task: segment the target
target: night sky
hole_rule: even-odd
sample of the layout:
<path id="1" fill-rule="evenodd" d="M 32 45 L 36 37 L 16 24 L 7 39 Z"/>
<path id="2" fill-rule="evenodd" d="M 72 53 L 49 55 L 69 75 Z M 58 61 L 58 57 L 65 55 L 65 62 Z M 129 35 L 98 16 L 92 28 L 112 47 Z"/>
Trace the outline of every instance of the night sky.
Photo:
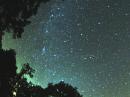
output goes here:
<path id="1" fill-rule="evenodd" d="M 20 69 L 20 65 L 25 63 L 29 63 L 36 71 L 33 79 L 29 79 L 34 83 L 46 87 L 49 82 L 57 83 L 63 81 L 77 87 L 80 92 L 85 97 L 130 97 L 130 0 L 63 0 L 52 0 L 46 4 L 41 4 L 41 5 L 36 16 L 31 17 L 32 24 L 26 26 L 24 34 L 22 35 L 22 39 L 13 40 L 11 34 L 6 34 L 3 38 L 3 48 L 7 49 L 12 48 L 16 50 L 17 54 L 17 65 Z"/>

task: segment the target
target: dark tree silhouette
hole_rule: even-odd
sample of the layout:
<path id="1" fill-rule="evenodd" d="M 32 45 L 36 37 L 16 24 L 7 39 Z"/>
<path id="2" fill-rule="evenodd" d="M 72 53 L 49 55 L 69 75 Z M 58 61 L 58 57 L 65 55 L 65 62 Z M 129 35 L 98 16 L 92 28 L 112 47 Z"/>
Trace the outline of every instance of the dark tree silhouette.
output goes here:
<path id="1" fill-rule="evenodd" d="M 27 64 L 23 64 L 22 68 L 19 74 L 18 73 L 18 78 L 20 78 L 24 76 L 26 74 L 30 76 L 32 79 L 33 75 L 33 74 L 35 71 L 31 66 L 30 68 L 29 63 L 25 63 Z"/>
<path id="2" fill-rule="evenodd" d="M 66 83 L 65 83 L 62 81 L 56 84 L 51 84 L 53 83 L 48 84 L 48 87 L 46 88 L 42 88 L 41 86 L 35 85 L 30 82 L 31 83 L 28 83 L 26 78 L 24 78 L 24 76 L 25 74 L 32 75 L 33 75 L 34 70 L 28 65 L 30 64 L 24 64 L 22 70 L 21 68 L 21 72 L 20 73 L 16 75 L 15 79 L 11 82 L 12 86 L 11 84 L 12 89 L 11 87 L 11 92 L 14 97 L 82 97 L 82 95 L 80 95 L 80 93 L 76 90 L 78 89 L 74 87 Z M 23 72 L 24 70 L 24 74 Z M 33 76 L 29 76 L 31 77 Z M 14 82 L 16 83 L 13 83 Z"/>
<path id="3" fill-rule="evenodd" d="M 26 78 L 24 78 L 24 75 L 30 75 L 28 76 L 33 77 L 33 74 L 35 70 L 30 67 L 28 63 L 27 64 L 23 64 L 22 68 L 20 72 L 21 73 L 16 74 L 15 78 L 14 76 L 12 80 L 10 80 L 10 85 L 11 91 L 10 92 L 15 96 L 17 94 L 18 97 L 21 97 L 19 96 L 23 97 L 25 96 L 22 96 L 26 94 L 27 97 L 32 97 L 30 96 L 29 96 L 29 92 L 30 94 L 29 89 L 32 85 L 32 84 L 27 82 Z M 14 94 L 15 92 L 16 94 Z"/>
<path id="4" fill-rule="evenodd" d="M 9 51 L 4 50 L 0 50 L 0 66 L 1 64 L 0 71 L 0 97 L 6 97 L 7 93 L 9 95 L 11 95 L 9 91 L 10 91 L 10 87 L 9 83 L 10 79 L 14 77 L 15 75 L 16 77 L 16 69 L 17 69 L 16 65 L 16 61 L 15 54 L 14 50 L 7 50 Z"/>
<path id="5" fill-rule="evenodd" d="M 82 94 L 81 96 L 77 90 L 77 88 L 75 88 L 72 86 L 63 82 L 62 80 L 60 83 L 56 84 L 53 85 L 52 83 L 48 85 L 49 86 L 45 89 L 46 93 L 47 96 L 45 97 L 82 97 Z"/>
<path id="6" fill-rule="evenodd" d="M 46 97 L 45 94 L 45 90 L 40 86 L 36 86 L 31 83 L 27 83 L 26 79 L 24 79 L 26 78 L 22 79 L 20 83 L 18 84 L 20 84 L 18 88 L 17 87 L 16 97 Z"/>
<path id="7" fill-rule="evenodd" d="M 70 85 L 63 82 L 62 82 L 55 84 L 49 84 L 47 88 L 45 88 L 45 89 L 40 86 L 36 86 L 31 83 L 27 83 L 26 79 L 25 78 L 20 80 L 22 81 L 19 83 L 19 87 L 17 89 L 16 97 L 82 97 L 77 90 L 77 88 L 75 88 Z"/>
<path id="8" fill-rule="evenodd" d="M 24 31 L 24 27 L 31 22 L 28 20 L 31 16 L 36 14 L 37 12 L 38 6 L 39 8 L 40 3 L 50 1 L 48 0 L 0 0 L 0 40 L 2 40 L 2 35 L 6 32 L 11 32 L 13 33 L 13 37 L 16 38 L 22 37 L 21 36 L 21 35 Z M 0 49 L 1 47 L 2 49 L 2 44 L 0 42 L 0 47 L 1 45 Z"/>

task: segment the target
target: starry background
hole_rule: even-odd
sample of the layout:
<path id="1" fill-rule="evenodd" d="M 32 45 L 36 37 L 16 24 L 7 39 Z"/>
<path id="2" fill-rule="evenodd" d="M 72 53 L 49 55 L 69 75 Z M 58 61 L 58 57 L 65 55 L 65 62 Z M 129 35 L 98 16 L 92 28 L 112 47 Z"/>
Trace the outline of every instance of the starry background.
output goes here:
<path id="1" fill-rule="evenodd" d="M 63 81 L 77 87 L 81 94 L 85 97 L 130 97 L 130 0 L 63 0 L 65 1 L 57 0 L 52 0 L 46 4 L 41 4 L 37 15 L 32 17 L 31 18 L 32 23 L 25 28 L 25 32 L 22 37 L 22 39 L 13 40 L 10 34 L 6 34 L 3 38 L 3 48 L 7 49 L 12 48 L 16 50 L 17 54 L 17 65 L 20 70 L 20 65 L 24 63 L 29 63 L 36 71 L 33 79 L 28 79 L 34 83 L 43 86 L 41 87 L 46 87 L 49 82 L 58 83 L 59 81 Z"/>

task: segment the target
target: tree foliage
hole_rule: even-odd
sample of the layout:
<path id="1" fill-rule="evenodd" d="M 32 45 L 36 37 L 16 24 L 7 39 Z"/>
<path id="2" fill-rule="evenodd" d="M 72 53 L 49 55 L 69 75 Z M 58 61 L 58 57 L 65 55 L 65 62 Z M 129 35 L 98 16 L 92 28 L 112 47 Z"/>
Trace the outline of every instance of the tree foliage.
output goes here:
<path id="1" fill-rule="evenodd" d="M 51 84 L 53 83 L 47 85 L 49 86 L 45 89 L 47 96 L 45 97 L 81 97 L 83 96 L 78 93 L 80 92 L 78 92 L 76 87 L 74 87 L 69 84 L 65 83 L 62 81 L 56 84 Z"/>
<path id="2" fill-rule="evenodd" d="M 11 85 L 10 84 L 11 88 L 10 91 L 13 97 L 82 97 L 77 90 L 78 89 L 74 87 L 66 83 L 65 83 L 62 81 L 56 84 L 51 84 L 53 83 L 48 84 L 48 87 L 46 88 L 42 88 L 41 86 L 35 85 L 34 84 L 30 82 L 28 83 L 26 78 L 22 77 L 26 74 L 30 75 L 28 74 L 32 73 L 30 74 L 33 74 L 34 70 L 28 65 L 30 64 L 24 64 L 22 70 L 21 68 L 21 72 L 15 76 L 17 77 L 14 78 L 14 80 L 12 80 Z M 26 71 L 26 72 L 22 72 L 24 71 Z M 27 72 L 29 72 L 31 73 L 29 73 Z M 22 73 L 22 76 L 21 74 Z M 12 84 L 13 83 L 15 84 Z"/>
<path id="3" fill-rule="evenodd" d="M 10 32 L 14 33 L 13 34 L 13 37 L 16 38 L 22 37 L 21 36 L 21 35 L 24 31 L 24 27 L 31 22 L 28 20 L 31 16 L 36 14 L 39 6 L 41 2 L 47 3 L 46 2 L 50 0 L 0 0 L 0 34 L 2 38 L 2 34 L 3 35 L 5 31 Z"/>

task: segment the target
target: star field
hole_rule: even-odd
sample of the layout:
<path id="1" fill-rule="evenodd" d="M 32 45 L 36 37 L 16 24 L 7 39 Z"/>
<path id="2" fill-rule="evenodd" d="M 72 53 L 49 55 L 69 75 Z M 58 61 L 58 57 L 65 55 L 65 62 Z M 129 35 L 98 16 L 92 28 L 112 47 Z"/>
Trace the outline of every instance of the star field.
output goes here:
<path id="1" fill-rule="evenodd" d="M 41 4 L 37 15 L 31 18 L 32 24 L 28 25 L 25 29 L 25 33 L 23 34 L 22 39 L 13 40 L 10 34 L 6 35 L 3 39 L 3 48 L 9 49 L 10 48 L 14 48 L 17 53 L 17 62 L 19 69 L 21 64 L 28 62 L 36 71 L 33 79 L 28 79 L 34 83 L 46 87 L 49 82 L 56 83 L 60 81 L 64 81 L 78 88 L 83 97 L 129 97 L 130 95 L 130 43 L 130 0 L 66 0 L 62 1 L 58 0 L 53 0 L 45 4 Z"/>

